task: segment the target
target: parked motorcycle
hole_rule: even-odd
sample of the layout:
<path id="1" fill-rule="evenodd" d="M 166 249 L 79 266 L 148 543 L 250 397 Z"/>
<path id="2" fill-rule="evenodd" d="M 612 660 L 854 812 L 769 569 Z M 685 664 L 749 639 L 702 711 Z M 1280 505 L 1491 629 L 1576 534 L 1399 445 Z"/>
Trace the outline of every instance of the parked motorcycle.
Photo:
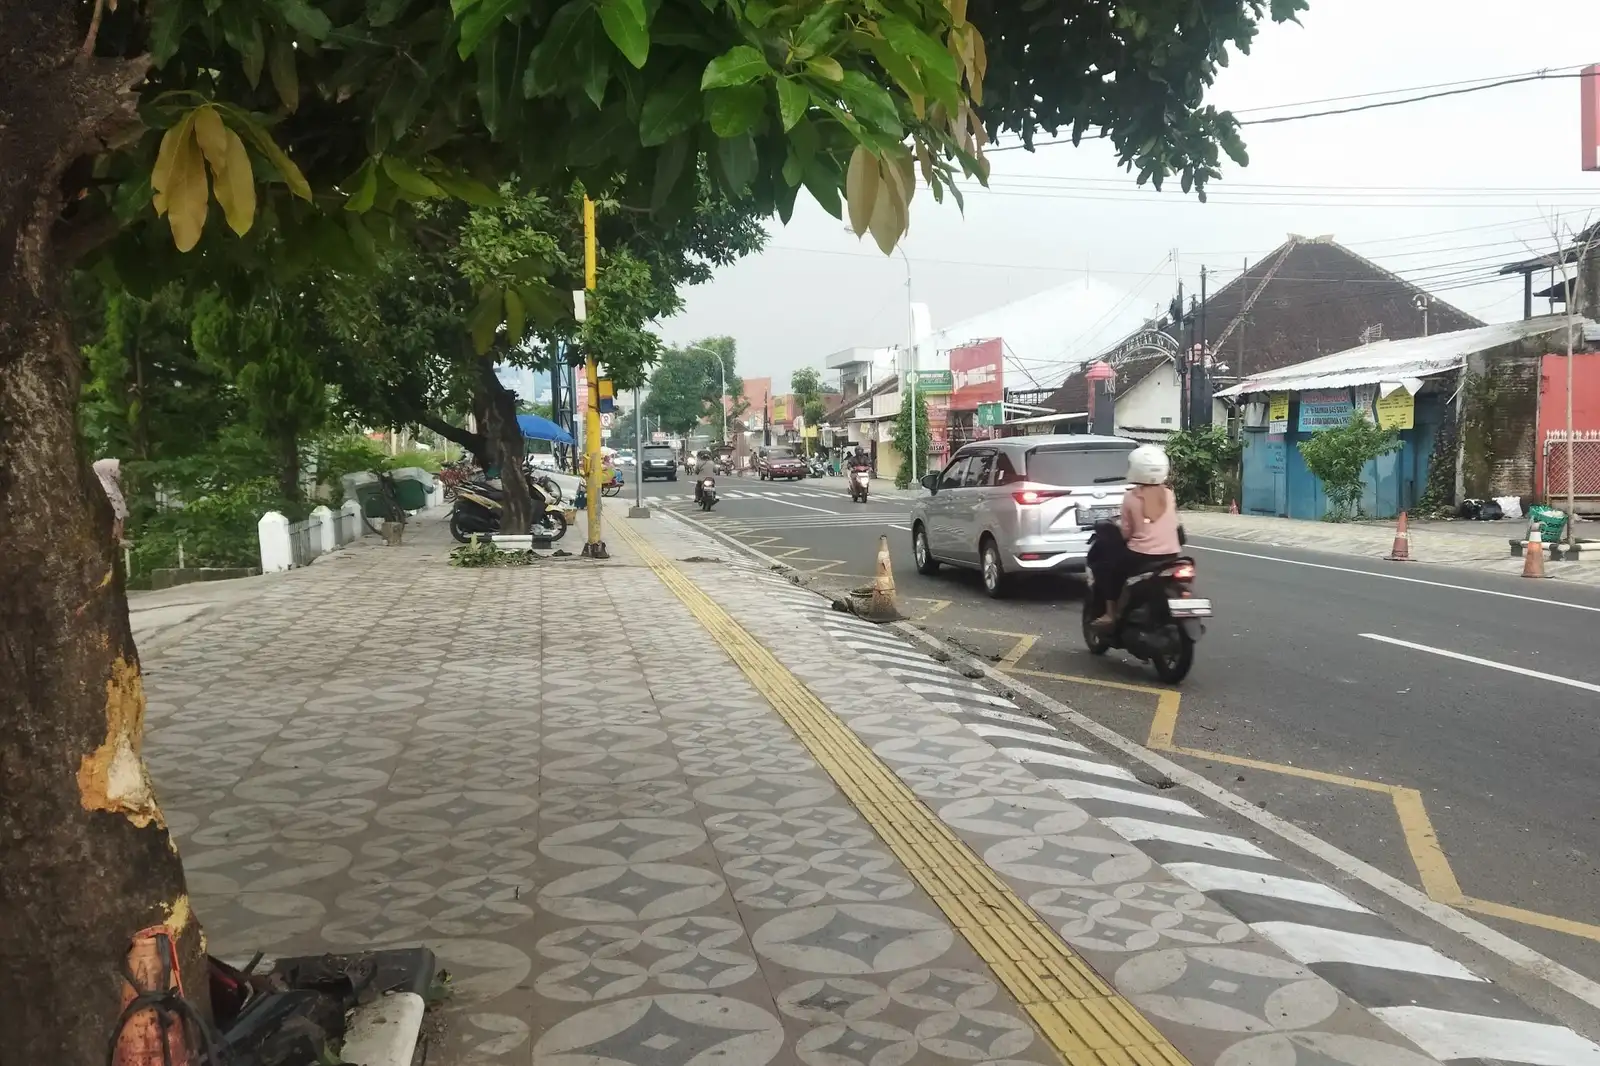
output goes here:
<path id="1" fill-rule="evenodd" d="M 867 503 L 870 480 L 870 471 L 865 468 L 853 468 L 848 471 L 850 496 L 853 502 Z"/>
<path id="2" fill-rule="evenodd" d="M 715 480 L 711 478 L 702 478 L 697 483 L 695 494 L 695 501 L 700 507 L 703 512 L 708 512 L 718 502 L 718 498 L 715 486 Z"/>
<path id="3" fill-rule="evenodd" d="M 814 457 L 807 460 L 809 475 L 812 478 L 820 478 L 825 476 L 827 472 L 827 466 L 820 457 Z"/>
<path id="4" fill-rule="evenodd" d="M 505 492 L 502 488 L 485 481 L 472 481 L 458 486 L 450 521 L 451 534 L 458 542 L 468 543 L 473 535 L 488 536 L 500 533 Z M 530 532 L 533 537 L 553 541 L 565 536 L 567 525 L 556 498 L 539 483 L 530 483 L 529 487 L 537 511 L 542 502 L 542 515 L 536 519 Z"/>
<path id="5" fill-rule="evenodd" d="M 1212 616 L 1212 600 L 1193 596 L 1192 586 L 1196 572 L 1194 559 L 1184 556 L 1128 578 L 1118 602 L 1114 627 L 1105 630 L 1094 625 L 1098 613 L 1091 572 L 1089 593 L 1084 599 L 1082 627 L 1085 642 L 1091 654 L 1102 655 L 1113 648 L 1121 648 L 1153 666 L 1158 677 L 1169 685 L 1179 683 L 1192 668 L 1195 644 L 1206 630 L 1203 620 Z"/>

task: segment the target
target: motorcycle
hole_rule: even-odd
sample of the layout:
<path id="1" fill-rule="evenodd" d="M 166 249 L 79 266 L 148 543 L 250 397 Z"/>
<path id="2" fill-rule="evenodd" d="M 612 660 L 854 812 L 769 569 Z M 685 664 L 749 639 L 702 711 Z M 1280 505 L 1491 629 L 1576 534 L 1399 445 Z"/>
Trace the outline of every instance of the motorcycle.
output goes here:
<path id="1" fill-rule="evenodd" d="M 820 478 L 825 476 L 827 472 L 826 464 L 819 458 L 813 457 L 807 461 L 810 478 Z"/>
<path id="2" fill-rule="evenodd" d="M 695 500 L 703 512 L 708 512 L 718 501 L 714 478 L 702 478 L 696 485 Z"/>
<path id="3" fill-rule="evenodd" d="M 1094 624 L 1098 614 L 1091 571 L 1090 592 L 1084 599 L 1082 626 L 1084 640 L 1091 654 L 1102 655 L 1114 647 L 1126 650 L 1142 661 L 1150 662 L 1160 680 L 1171 685 L 1180 682 L 1192 668 L 1195 644 L 1205 632 L 1204 619 L 1213 616 L 1212 601 L 1193 596 L 1192 587 L 1196 572 L 1194 558 L 1181 556 L 1128 577 L 1118 602 L 1114 627 L 1103 629 Z"/>
<path id="4" fill-rule="evenodd" d="M 490 536 L 500 532 L 505 490 L 486 481 L 475 481 L 459 484 L 450 520 L 450 532 L 458 542 L 467 543 L 474 535 Z M 559 500 L 537 482 L 528 485 L 537 511 L 542 510 L 529 532 L 535 539 L 558 540 L 567 533 L 567 523 L 559 507 Z"/>
<path id="5" fill-rule="evenodd" d="M 864 468 L 853 468 L 848 472 L 850 496 L 852 502 L 867 503 L 870 480 L 870 470 Z"/>

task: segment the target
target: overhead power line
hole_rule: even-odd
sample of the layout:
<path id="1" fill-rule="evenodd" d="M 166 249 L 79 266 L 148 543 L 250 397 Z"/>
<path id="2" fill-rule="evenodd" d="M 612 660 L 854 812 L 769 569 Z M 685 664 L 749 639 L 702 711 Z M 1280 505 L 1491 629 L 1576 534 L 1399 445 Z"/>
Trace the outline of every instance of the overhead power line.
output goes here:
<path id="1" fill-rule="evenodd" d="M 1477 83 L 1472 83 L 1390 100 L 1381 100 L 1347 107 L 1260 118 L 1240 120 L 1239 126 L 1275 124 L 1348 114 L 1406 105 L 1536 81 L 1582 77 L 1587 76 L 1580 70 L 1574 71 L 1564 68 L 1558 70 L 1543 70 Z M 1023 149 L 1027 147 L 1024 143 L 987 148 L 986 154 Z M 1072 137 L 1033 142 L 1033 148 L 1074 142 Z M 1105 139 L 1110 135 L 1102 129 L 1091 134 L 1086 133 L 1084 139 Z M 1277 107 L 1252 109 L 1256 111 L 1277 109 Z M 1282 107 L 1295 105 L 1276 105 Z"/>

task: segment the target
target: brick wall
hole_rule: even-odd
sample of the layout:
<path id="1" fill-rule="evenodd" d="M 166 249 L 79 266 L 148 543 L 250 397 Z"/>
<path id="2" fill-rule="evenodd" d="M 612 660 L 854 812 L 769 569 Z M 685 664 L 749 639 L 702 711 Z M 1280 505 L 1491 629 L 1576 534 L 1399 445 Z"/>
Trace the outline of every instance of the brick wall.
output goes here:
<path id="1" fill-rule="evenodd" d="M 1464 486 L 1466 498 L 1490 498 L 1500 496 L 1532 497 L 1534 492 L 1539 398 L 1543 354 L 1540 348 L 1519 343 L 1472 356 L 1469 366 L 1469 375 L 1463 400 Z"/>

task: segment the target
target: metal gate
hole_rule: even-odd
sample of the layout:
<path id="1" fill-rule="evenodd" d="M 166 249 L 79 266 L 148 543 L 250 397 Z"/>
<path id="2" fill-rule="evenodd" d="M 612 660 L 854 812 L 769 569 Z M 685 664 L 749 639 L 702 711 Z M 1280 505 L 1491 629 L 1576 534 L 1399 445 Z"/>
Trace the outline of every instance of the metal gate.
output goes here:
<path id="1" fill-rule="evenodd" d="M 1575 431 L 1571 440 L 1576 500 L 1593 504 L 1600 501 L 1600 431 Z M 1558 503 L 1567 497 L 1567 432 L 1563 430 L 1547 430 L 1543 448 L 1543 486 L 1546 499 Z"/>

